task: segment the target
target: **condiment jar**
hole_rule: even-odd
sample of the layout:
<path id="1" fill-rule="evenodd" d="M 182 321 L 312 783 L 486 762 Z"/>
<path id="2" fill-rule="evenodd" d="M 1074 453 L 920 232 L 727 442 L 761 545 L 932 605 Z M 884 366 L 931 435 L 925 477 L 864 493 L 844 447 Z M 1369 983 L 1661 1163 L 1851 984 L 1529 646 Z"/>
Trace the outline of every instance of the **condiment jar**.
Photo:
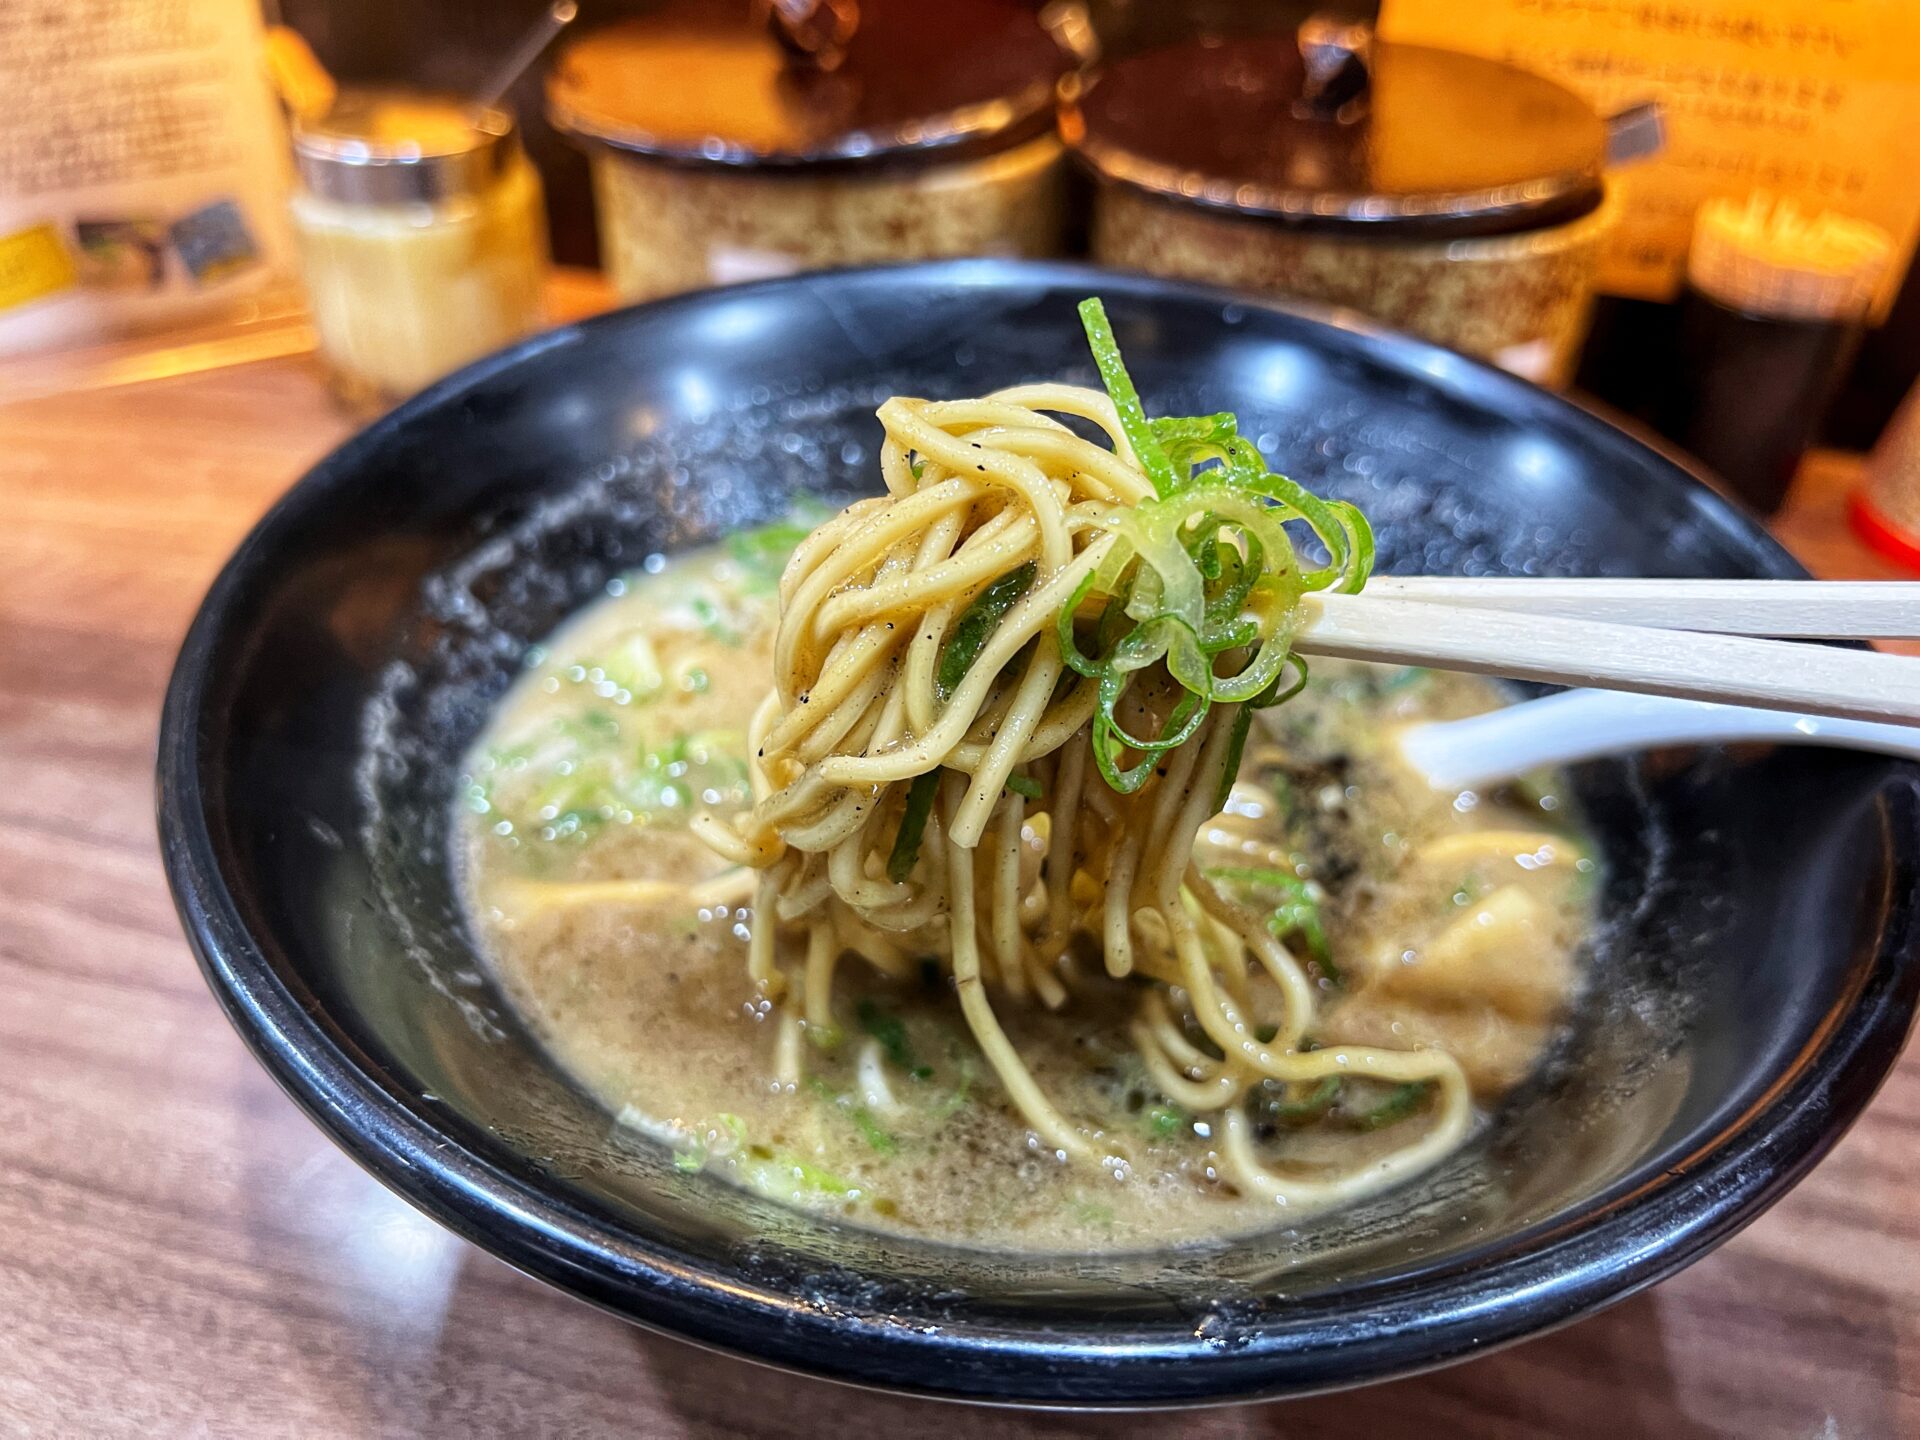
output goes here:
<path id="1" fill-rule="evenodd" d="M 1609 126 L 1582 98 L 1543 78 L 1485 58 L 1357 36 L 1340 45 L 1303 33 L 1203 38 L 1127 56 L 1102 68 L 1062 112 L 1062 132 L 1098 180 L 1091 246 L 1102 263 L 1342 305 L 1549 384 L 1568 378 L 1587 324 L 1601 243 L 1614 217 L 1602 171 L 1608 158 Z"/>
<path id="2" fill-rule="evenodd" d="M 1680 308 L 1675 370 L 1655 417 L 1661 431 L 1715 470 L 1739 497 L 1764 514 L 1776 512 L 1855 354 L 1876 289 L 1894 252 L 1890 236 L 1876 225 L 1827 212 L 1812 215 L 1787 198 L 1758 192 L 1742 200 L 1723 198 L 1703 203 L 1695 217 Z"/>
<path id="3" fill-rule="evenodd" d="M 1059 252 L 1065 217 L 1062 151 L 1054 131 L 1055 86 L 1071 63 L 1028 5 L 1014 0 L 874 0 L 837 7 L 845 28 L 819 47 L 804 50 L 771 26 L 759 7 L 733 0 L 678 4 L 580 37 L 564 48 L 548 79 L 549 117 L 587 149 L 592 169 L 604 263 L 619 294 L 634 299 L 835 265 L 978 254 L 1042 256 Z"/>
<path id="4" fill-rule="evenodd" d="M 505 111 L 477 108 L 457 97 L 397 91 L 348 91 L 318 120 L 296 122 L 293 137 L 298 184 L 291 206 L 313 318 L 323 355 L 342 394 L 361 404 L 388 404 L 540 326 L 546 247 L 541 187 Z"/>

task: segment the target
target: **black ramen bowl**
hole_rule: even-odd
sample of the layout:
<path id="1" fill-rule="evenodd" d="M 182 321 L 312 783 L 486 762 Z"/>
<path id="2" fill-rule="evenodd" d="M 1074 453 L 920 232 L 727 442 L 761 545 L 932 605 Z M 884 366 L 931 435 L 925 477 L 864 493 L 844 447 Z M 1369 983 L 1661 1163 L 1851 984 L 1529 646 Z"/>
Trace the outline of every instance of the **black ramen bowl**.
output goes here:
<path id="1" fill-rule="evenodd" d="M 450 793 L 459 758 L 531 643 L 641 560 L 777 514 L 797 490 L 842 494 L 875 484 L 878 401 L 893 393 L 959 397 L 1040 377 L 1094 378 L 1073 304 L 1101 293 L 1149 407 L 1169 413 L 1235 410 L 1282 470 L 1368 511 L 1387 571 L 1728 577 L 1801 573 L 1761 530 L 1669 459 L 1559 398 L 1436 348 L 1193 288 L 1051 264 L 964 262 L 783 280 L 655 303 L 545 335 L 464 371 L 389 415 L 319 464 L 263 520 L 219 577 L 186 640 L 166 703 L 159 761 L 159 824 L 177 903 L 212 988 L 263 1064 L 332 1137 L 404 1197 L 491 1253 L 588 1301 L 660 1330 L 816 1375 L 949 1397 L 1043 1404 L 1152 1404 L 1282 1395 L 1350 1385 L 1454 1360 L 1570 1320 L 1674 1272 L 1752 1220 L 1812 1166 L 1864 1107 L 1904 1041 L 1920 984 L 1920 770 L 1880 758 L 1809 750 L 1686 751 L 1582 766 L 1575 787 L 1605 851 L 1604 923 L 1591 945 L 1591 995 L 1543 1074 L 1507 1104 L 1484 1139 L 1428 1177 L 1364 1205 L 1225 1246 L 1036 1258 L 906 1241 L 803 1215 L 694 1174 L 613 1120 L 544 1057 L 476 961 L 448 877 Z"/>

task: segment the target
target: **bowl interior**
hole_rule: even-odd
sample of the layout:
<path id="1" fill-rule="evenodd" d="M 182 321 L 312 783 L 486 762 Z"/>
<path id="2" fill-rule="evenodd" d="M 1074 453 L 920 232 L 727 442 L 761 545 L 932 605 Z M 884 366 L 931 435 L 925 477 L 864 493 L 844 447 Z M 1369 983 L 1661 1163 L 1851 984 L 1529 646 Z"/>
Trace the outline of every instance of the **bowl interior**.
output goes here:
<path id="1" fill-rule="evenodd" d="M 1732 576 L 1797 574 L 1778 547 L 1667 461 L 1568 405 L 1446 353 L 1192 291 L 1048 267 L 954 265 L 784 282 L 647 307 L 552 335 L 458 377 L 359 436 L 298 487 L 235 559 L 189 643 L 168 719 L 185 749 L 162 805 L 192 816 L 167 842 L 190 926 L 223 1001 L 291 1090 L 379 1171 L 472 1238 L 590 1298 L 701 1339 L 850 1377 L 957 1393 L 1032 1399 L 1170 1399 L 1331 1383 L 1440 1359 L 1466 1332 L 1408 1347 L 1436 1310 L 1513 1302 L 1512 1270 L 1608 1228 L 1624 1237 L 1651 1195 L 1685 1187 L 1806 1071 L 1868 994 L 1905 1025 L 1883 961 L 1912 847 L 1889 829 L 1914 782 L 1903 766 L 1835 752 L 1684 753 L 1582 767 L 1576 787 L 1606 850 L 1605 923 L 1592 948 L 1592 996 L 1546 1073 L 1508 1104 L 1490 1138 L 1425 1180 L 1342 1215 L 1291 1223 L 1229 1249 L 1024 1259 L 904 1242 L 805 1217 L 671 1166 L 664 1152 L 617 1127 L 542 1056 L 475 961 L 449 885 L 445 840 L 456 763 L 531 643 L 641 560 L 779 513 L 796 490 L 843 495 L 873 484 L 879 401 L 890 394 L 967 395 L 1038 377 L 1094 378 L 1071 306 L 1097 287 L 1150 408 L 1184 414 L 1231 408 L 1280 470 L 1362 505 L 1380 531 L 1382 568 L 1393 572 Z M 1540 1298 L 1508 1327 L 1549 1323 L 1596 1297 Z"/>

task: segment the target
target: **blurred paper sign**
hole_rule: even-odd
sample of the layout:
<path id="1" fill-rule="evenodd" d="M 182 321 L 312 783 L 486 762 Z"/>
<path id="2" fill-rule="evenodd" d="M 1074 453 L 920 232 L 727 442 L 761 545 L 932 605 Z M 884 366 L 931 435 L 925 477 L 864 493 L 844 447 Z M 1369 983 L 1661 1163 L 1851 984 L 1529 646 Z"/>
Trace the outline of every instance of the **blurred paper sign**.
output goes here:
<path id="1" fill-rule="evenodd" d="M 1920 225 L 1920 191 L 1912 159 L 1920 124 L 1920 7 L 1909 0 L 1473 0 L 1383 0 L 1379 25 L 1384 38 L 1479 53 L 1549 76 L 1585 96 L 1605 114 L 1648 99 L 1659 101 L 1668 123 L 1666 153 L 1623 169 L 1613 177 L 1625 200 L 1623 218 L 1602 260 L 1601 289 L 1631 298 L 1669 299 L 1678 289 L 1695 209 L 1708 197 L 1741 197 L 1762 188 L 1875 223 L 1894 236 L 1898 254 L 1879 295 L 1882 311 L 1897 290 Z"/>
<path id="2" fill-rule="evenodd" d="M 209 320 L 278 282 L 290 267 L 290 233 L 284 215 L 287 158 L 281 123 L 266 78 L 256 0 L 0 0 L 0 88 L 9 108 L 0 132 L 0 352 L 36 352 Z"/>

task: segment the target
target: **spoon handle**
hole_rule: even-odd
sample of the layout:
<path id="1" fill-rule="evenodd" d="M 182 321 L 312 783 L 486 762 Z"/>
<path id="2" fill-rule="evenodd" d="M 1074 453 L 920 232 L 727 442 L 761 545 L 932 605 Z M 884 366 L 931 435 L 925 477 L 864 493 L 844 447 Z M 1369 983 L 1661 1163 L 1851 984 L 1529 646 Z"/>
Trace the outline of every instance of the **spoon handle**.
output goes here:
<path id="1" fill-rule="evenodd" d="M 1571 690 L 1460 720 L 1417 724 L 1400 732 L 1402 755 L 1438 789 L 1463 789 L 1547 767 L 1656 746 L 1754 741 L 1838 746 L 1920 759 L 1920 727 L 1814 716 L 1660 696 L 1596 690 Z"/>

